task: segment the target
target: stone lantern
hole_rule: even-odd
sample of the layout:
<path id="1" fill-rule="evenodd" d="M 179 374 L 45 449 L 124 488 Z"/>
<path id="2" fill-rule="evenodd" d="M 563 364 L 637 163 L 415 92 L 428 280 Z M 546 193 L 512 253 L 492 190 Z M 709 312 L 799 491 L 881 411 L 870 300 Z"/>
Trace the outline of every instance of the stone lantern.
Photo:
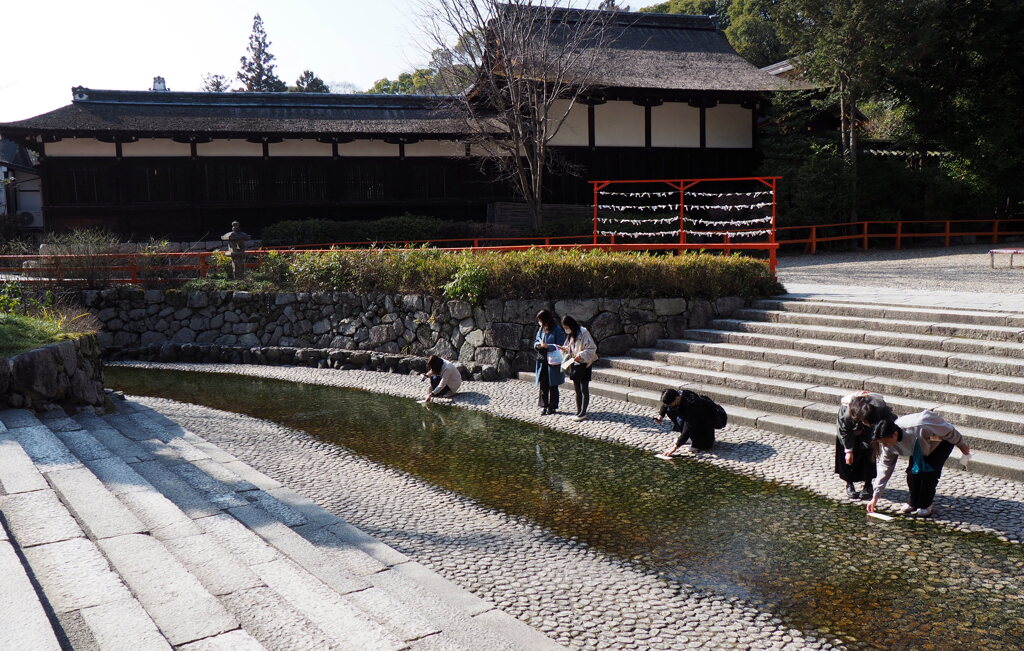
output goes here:
<path id="1" fill-rule="evenodd" d="M 241 231 L 239 222 L 235 220 L 232 224 L 232 230 L 221 237 L 222 241 L 226 242 L 227 247 L 232 263 L 232 277 L 237 280 L 243 278 L 245 274 L 245 242 L 251 237 L 246 233 Z"/>

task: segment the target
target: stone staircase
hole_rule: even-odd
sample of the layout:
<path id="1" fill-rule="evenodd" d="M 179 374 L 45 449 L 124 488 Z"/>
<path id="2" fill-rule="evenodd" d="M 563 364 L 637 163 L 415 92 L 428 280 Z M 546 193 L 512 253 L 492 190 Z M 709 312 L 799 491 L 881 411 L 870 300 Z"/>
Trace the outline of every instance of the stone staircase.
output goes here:
<path id="1" fill-rule="evenodd" d="M 23 410 L 0 411 L 0 619 L 0 649 L 186 649 L 190 651 L 221 649 L 561 649 L 545 636 L 368 535 L 152 410 L 124 401 L 119 412 L 103 418 L 84 413 L 71 418 L 58 409 L 38 416 Z"/>
<path id="2" fill-rule="evenodd" d="M 686 330 L 682 339 L 660 339 L 654 348 L 632 349 L 626 356 L 603 358 L 593 374 L 591 393 L 658 407 L 661 390 L 682 386 L 710 396 L 727 408 L 731 423 L 826 442 L 834 441 L 836 411 L 840 397 L 860 388 L 883 394 L 898 415 L 932 408 L 967 435 L 974 455 L 970 471 L 1024 481 L 1024 313 L 942 308 L 936 309 L 821 300 L 790 300 L 783 298 L 758 301 L 724 319 L 713 320 L 707 328 Z"/>

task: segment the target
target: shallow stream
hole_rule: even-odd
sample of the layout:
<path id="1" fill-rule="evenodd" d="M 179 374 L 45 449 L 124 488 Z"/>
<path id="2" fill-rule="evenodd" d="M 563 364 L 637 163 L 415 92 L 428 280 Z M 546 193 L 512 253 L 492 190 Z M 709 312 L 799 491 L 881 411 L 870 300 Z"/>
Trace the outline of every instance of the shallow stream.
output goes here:
<path id="1" fill-rule="evenodd" d="M 785 487 L 684 458 L 668 463 L 631 447 L 584 438 L 478 412 L 356 390 L 221 374 L 116 367 L 106 369 L 107 385 L 134 395 L 168 398 L 273 421 L 343 447 L 378 464 L 396 468 L 496 510 L 531 520 L 566 538 L 572 538 L 668 580 L 714 594 L 736 596 L 776 614 L 793 627 L 844 640 L 850 647 L 963 649 L 968 648 L 1017 649 L 1024 646 L 1024 545 L 1002 542 L 990 535 L 955 532 L 930 523 L 907 520 L 884 522 L 866 518 L 863 507 L 836 503 L 806 491 Z"/>

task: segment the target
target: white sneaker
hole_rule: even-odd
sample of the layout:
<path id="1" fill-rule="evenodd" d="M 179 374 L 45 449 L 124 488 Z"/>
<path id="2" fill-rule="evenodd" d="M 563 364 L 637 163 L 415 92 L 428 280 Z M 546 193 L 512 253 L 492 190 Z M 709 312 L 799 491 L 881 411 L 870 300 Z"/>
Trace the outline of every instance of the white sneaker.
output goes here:
<path id="1" fill-rule="evenodd" d="M 899 509 L 899 514 L 905 515 L 916 514 L 917 509 L 909 504 L 905 504 L 904 506 Z"/>
<path id="2" fill-rule="evenodd" d="M 585 415 L 577 415 L 573 417 L 573 421 L 579 422 L 587 420 L 587 416 Z"/>
<path id="3" fill-rule="evenodd" d="M 917 509 L 914 514 L 918 517 L 927 517 L 931 516 L 933 512 L 933 508 L 931 507 Z"/>

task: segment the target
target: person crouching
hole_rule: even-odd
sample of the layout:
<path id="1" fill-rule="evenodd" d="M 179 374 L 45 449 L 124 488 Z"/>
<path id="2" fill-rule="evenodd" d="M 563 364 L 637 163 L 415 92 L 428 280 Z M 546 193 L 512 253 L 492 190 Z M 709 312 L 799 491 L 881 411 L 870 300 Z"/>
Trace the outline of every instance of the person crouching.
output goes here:
<path id="1" fill-rule="evenodd" d="M 462 381 L 461 375 L 457 367 L 453 364 L 436 355 L 431 355 L 428 359 L 427 364 L 428 370 L 422 375 L 430 379 L 430 389 L 425 400 L 428 404 L 435 398 L 452 398 L 460 388 Z"/>
<path id="2" fill-rule="evenodd" d="M 711 449 L 715 442 L 714 417 L 708 408 L 701 402 L 696 394 L 690 391 L 668 389 L 663 392 L 661 400 L 662 404 L 658 417 L 654 418 L 654 422 L 660 424 L 667 415 L 673 425 L 673 431 L 680 432 L 675 445 L 662 454 L 663 457 L 670 457 L 689 440 L 692 451 L 706 451 Z"/>

